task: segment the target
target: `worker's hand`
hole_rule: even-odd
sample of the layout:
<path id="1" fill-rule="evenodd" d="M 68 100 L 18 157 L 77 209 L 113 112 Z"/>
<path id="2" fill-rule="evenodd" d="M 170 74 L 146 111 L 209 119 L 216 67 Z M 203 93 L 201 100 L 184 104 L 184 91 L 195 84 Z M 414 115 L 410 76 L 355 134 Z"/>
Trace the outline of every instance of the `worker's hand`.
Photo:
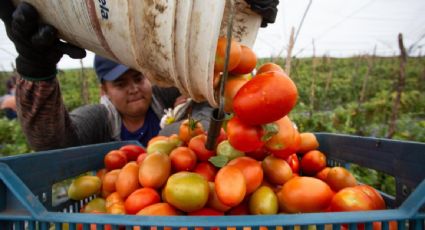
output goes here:
<path id="1" fill-rule="evenodd" d="M 65 53 L 72 58 L 83 58 L 86 54 L 85 50 L 59 40 L 57 30 L 50 25 L 40 23 L 38 11 L 31 5 L 23 1 L 15 8 L 10 0 L 2 0 L 0 3 L 0 18 L 4 23 L 8 37 L 13 42 L 18 53 L 16 60 L 16 67 L 19 74 L 23 77 L 30 80 L 46 80 L 55 77 L 57 70 L 56 65 Z"/>
<path id="2" fill-rule="evenodd" d="M 262 17 L 262 22 L 261 27 L 266 27 L 268 23 L 274 23 L 276 18 L 277 12 L 278 12 L 277 5 L 279 4 L 279 0 L 245 0 L 250 6 L 251 10 L 261 15 Z"/>

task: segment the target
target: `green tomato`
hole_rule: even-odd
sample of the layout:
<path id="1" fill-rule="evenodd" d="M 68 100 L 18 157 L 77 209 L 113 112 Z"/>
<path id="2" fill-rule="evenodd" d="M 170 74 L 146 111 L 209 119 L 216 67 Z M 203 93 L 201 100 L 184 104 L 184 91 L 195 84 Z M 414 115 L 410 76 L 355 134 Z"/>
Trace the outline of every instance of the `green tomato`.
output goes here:
<path id="1" fill-rule="evenodd" d="M 99 193 L 101 188 L 101 183 L 102 185 L 100 178 L 96 176 L 84 175 L 86 176 L 81 176 L 73 180 L 69 188 L 68 189 L 68 196 L 70 199 L 77 200 L 81 200 L 83 199 Z"/>
<path id="2" fill-rule="evenodd" d="M 249 202 L 249 206 L 250 212 L 251 214 L 260 215 L 268 215 L 277 214 L 278 210 L 278 199 L 276 195 L 272 189 L 270 187 L 266 186 L 260 186 L 251 196 Z"/>
<path id="3" fill-rule="evenodd" d="M 245 156 L 245 153 L 236 149 L 230 144 L 228 140 L 224 140 L 218 144 L 217 149 L 216 151 L 218 156 L 226 156 L 229 160 L 229 161 L 234 159 L 238 157 Z"/>
<path id="4" fill-rule="evenodd" d="M 101 198 L 95 198 L 87 203 L 84 207 L 83 212 L 86 213 L 91 213 L 96 212 L 101 213 L 105 213 L 107 212 L 106 207 L 106 203 L 105 199 Z"/>
<path id="5" fill-rule="evenodd" d="M 198 210 L 204 207 L 208 200 L 209 192 L 209 186 L 207 181 L 204 177 L 199 174 L 191 172 L 182 172 L 184 171 L 173 174 L 169 177 L 166 184 L 165 189 L 165 200 L 172 205 L 177 208 L 181 210 L 186 212 L 190 212 Z"/>

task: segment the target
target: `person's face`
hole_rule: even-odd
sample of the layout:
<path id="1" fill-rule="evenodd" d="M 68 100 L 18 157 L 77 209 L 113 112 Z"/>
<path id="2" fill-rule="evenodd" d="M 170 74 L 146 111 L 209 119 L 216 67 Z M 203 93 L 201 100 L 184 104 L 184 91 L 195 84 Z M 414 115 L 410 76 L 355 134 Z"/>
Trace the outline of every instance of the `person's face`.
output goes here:
<path id="1" fill-rule="evenodd" d="M 133 70 L 129 70 L 116 80 L 114 81 L 105 81 L 102 85 L 102 89 L 104 93 L 109 99 L 119 112 L 124 116 L 136 117 L 139 116 L 144 116 L 148 109 L 150 105 L 152 98 L 152 86 L 149 80 L 140 73 Z"/>

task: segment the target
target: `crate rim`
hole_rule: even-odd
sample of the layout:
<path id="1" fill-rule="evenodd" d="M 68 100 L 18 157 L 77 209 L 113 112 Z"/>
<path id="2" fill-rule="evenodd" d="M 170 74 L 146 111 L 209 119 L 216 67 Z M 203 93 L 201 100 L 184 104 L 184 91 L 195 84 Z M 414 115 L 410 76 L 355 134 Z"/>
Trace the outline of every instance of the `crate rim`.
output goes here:
<path id="1" fill-rule="evenodd" d="M 0 158 L 0 177 L 13 193 L 13 196 L 21 202 L 28 213 L 24 213 L 16 215 L 16 213 L 7 213 L 3 214 L 0 210 L 0 220 L 19 220 L 30 221 L 34 220 L 38 221 L 62 223 L 85 223 L 89 224 L 95 222 L 98 224 L 121 224 L 137 226 L 163 226 L 178 227 L 182 226 L 191 227 L 201 226 L 208 227 L 213 227 L 218 225 L 214 221 L 219 221 L 219 226 L 233 226 L 237 227 L 250 226 L 282 226 L 299 225 L 322 224 L 341 224 L 349 222 L 354 223 L 414 219 L 425 219 L 425 213 L 420 212 L 420 208 L 425 202 L 425 178 L 413 192 L 399 207 L 395 209 L 355 212 L 330 212 L 294 214 L 258 215 L 230 216 L 216 216 L 212 217 L 194 216 L 169 216 L 165 217 L 157 216 L 140 216 L 124 215 L 98 214 L 66 213 L 48 211 L 36 197 L 31 192 L 7 164 L 2 162 Z M 341 136 L 353 136 L 344 134 L 331 134 Z M 89 146 L 95 146 L 106 145 L 104 143 Z M 411 142 L 420 144 L 425 146 L 425 144 L 420 142 Z M 65 148 L 68 149 L 74 149 L 79 147 Z M 318 134 L 329 134 L 331 133 L 315 133 Z M 383 138 L 373 138 L 379 140 Z M 54 152 L 64 150 L 60 149 Z"/>

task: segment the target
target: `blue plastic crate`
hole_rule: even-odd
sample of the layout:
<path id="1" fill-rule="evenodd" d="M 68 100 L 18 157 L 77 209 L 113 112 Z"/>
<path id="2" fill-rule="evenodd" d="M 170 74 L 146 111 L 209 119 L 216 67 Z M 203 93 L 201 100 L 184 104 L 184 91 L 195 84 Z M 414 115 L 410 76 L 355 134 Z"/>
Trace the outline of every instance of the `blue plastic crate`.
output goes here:
<path id="1" fill-rule="evenodd" d="M 40 152 L 10 157 L 0 158 L 0 230 L 7 229 L 50 229 L 53 225 L 57 229 L 76 229 L 76 223 L 83 223 L 83 229 L 90 229 L 89 223 L 96 223 L 99 228 L 107 224 L 112 224 L 112 229 L 132 229 L 132 226 L 140 226 L 144 229 L 149 229 L 149 226 L 158 226 L 160 230 L 165 226 L 175 229 L 187 226 L 189 230 L 195 227 L 219 227 L 224 230 L 229 226 L 241 229 L 248 226 L 254 229 L 259 229 L 261 225 L 273 229 L 278 226 L 287 229 L 294 229 L 296 225 L 303 229 L 340 229 L 341 224 L 348 224 L 349 229 L 356 229 L 357 223 L 366 223 L 365 229 L 372 229 L 372 223 L 376 221 L 382 221 L 382 229 L 389 229 L 389 221 L 396 220 L 399 229 L 410 229 L 421 230 L 425 229 L 425 143 L 411 142 L 324 133 L 316 133 L 320 145 L 319 149 L 326 154 L 330 165 L 345 165 L 353 163 L 394 176 L 396 180 L 396 197 L 384 195 L 390 209 L 385 210 L 361 212 L 320 213 L 298 214 L 286 214 L 259 216 L 221 216 L 207 217 L 191 216 L 155 217 L 124 215 L 92 214 L 81 214 L 77 212 L 85 201 L 79 202 L 68 201 L 56 206 L 52 204 L 52 185 L 58 182 L 84 173 L 102 168 L 104 155 L 111 150 L 116 149 L 126 144 L 138 142 L 116 142 Z M 69 223 L 69 228 L 64 228 L 64 223 Z"/>

